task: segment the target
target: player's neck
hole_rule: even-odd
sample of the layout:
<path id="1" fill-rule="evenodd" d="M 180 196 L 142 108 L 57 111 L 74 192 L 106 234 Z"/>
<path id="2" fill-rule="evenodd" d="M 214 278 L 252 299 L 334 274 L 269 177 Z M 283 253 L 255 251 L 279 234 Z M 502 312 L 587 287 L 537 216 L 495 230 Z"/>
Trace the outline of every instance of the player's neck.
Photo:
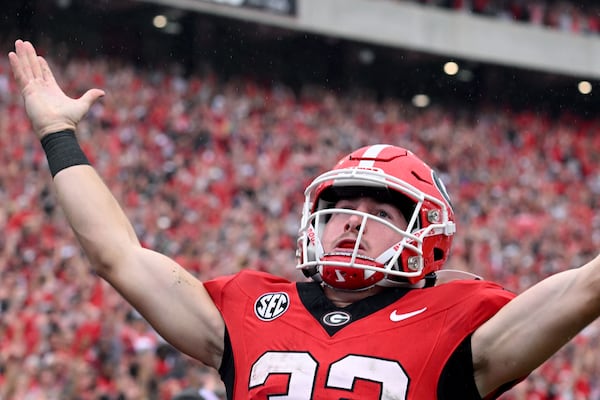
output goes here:
<path id="1" fill-rule="evenodd" d="M 338 307 L 345 307 L 353 303 L 378 293 L 385 288 L 379 286 L 375 286 L 366 290 L 360 291 L 345 291 L 337 290 L 327 286 L 324 286 L 323 289 L 326 296 L 332 303 Z"/>

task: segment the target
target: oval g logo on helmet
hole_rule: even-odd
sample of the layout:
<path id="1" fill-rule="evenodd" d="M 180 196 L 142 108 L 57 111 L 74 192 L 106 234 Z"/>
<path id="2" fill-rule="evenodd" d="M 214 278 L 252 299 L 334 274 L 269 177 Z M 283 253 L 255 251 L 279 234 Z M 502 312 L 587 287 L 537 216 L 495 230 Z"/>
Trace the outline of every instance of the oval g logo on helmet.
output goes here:
<path id="1" fill-rule="evenodd" d="M 259 297 L 255 303 L 254 309 L 258 318 L 264 321 L 271 321 L 282 315 L 289 307 L 289 298 L 287 293 L 279 292 L 275 293 L 266 293 Z"/>
<path id="2" fill-rule="evenodd" d="M 335 327 L 344 325 L 351 321 L 351 315 L 345 312 L 339 311 L 335 311 L 327 314 L 322 317 L 322 320 L 326 325 Z"/>

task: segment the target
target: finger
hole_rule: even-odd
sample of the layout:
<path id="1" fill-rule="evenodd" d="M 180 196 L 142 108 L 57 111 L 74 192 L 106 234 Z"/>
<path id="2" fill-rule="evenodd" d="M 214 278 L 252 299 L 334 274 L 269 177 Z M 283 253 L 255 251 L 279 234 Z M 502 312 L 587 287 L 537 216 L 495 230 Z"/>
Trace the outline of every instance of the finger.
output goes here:
<path id="1" fill-rule="evenodd" d="M 32 79 L 33 79 L 33 73 L 29 62 L 29 58 L 27 54 L 30 50 L 21 39 L 15 42 L 15 53 L 18 60 L 18 69 L 19 75 L 23 84 L 24 85 Z"/>
<path id="2" fill-rule="evenodd" d="M 22 66 L 18 57 L 15 52 L 10 52 L 8 56 L 9 56 L 9 60 L 11 68 L 13 75 L 19 86 L 21 89 L 24 85 L 22 75 Z"/>
<path id="3" fill-rule="evenodd" d="M 13 75 L 19 86 L 21 90 L 22 90 L 28 80 L 26 77 L 25 68 L 24 64 L 20 55 L 22 52 L 21 48 L 22 46 L 22 41 L 18 39 L 15 43 L 15 51 L 11 51 L 9 54 L 9 59 Z"/>
<path id="4" fill-rule="evenodd" d="M 32 71 L 34 78 L 42 78 L 42 70 L 39 63 L 38 56 L 33 45 L 29 41 L 25 41 L 24 46 L 26 49 L 26 55 Z"/>
<path id="5" fill-rule="evenodd" d="M 55 78 L 47 62 L 43 57 L 39 56 L 37 56 L 38 58 L 38 62 L 40 66 L 43 80 L 49 82 L 56 83 Z"/>
<path id="6" fill-rule="evenodd" d="M 105 91 L 98 89 L 90 89 L 80 97 L 80 100 L 82 100 L 87 103 L 88 106 L 90 106 L 94 103 L 101 97 L 105 95 Z"/>

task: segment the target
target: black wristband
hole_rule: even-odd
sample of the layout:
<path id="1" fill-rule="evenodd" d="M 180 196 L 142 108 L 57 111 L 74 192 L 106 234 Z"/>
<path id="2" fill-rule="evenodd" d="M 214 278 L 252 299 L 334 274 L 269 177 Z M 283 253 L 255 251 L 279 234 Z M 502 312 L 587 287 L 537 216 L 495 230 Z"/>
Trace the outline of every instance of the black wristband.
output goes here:
<path id="1" fill-rule="evenodd" d="M 65 130 L 46 135 L 41 139 L 41 143 L 46 155 L 48 161 L 48 165 L 52 176 L 53 177 L 60 171 L 66 168 L 77 165 L 90 165 L 90 163 L 80 146 L 73 130 Z"/>

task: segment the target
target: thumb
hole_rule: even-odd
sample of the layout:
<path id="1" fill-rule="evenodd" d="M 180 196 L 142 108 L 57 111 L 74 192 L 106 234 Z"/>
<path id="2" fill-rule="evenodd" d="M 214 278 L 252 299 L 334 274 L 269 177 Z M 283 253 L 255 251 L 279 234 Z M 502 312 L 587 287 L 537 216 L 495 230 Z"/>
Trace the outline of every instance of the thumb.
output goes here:
<path id="1" fill-rule="evenodd" d="M 80 100 L 84 101 L 89 106 L 96 102 L 99 98 L 104 96 L 105 94 L 104 90 L 98 89 L 91 89 L 86 92 L 80 97 Z"/>

